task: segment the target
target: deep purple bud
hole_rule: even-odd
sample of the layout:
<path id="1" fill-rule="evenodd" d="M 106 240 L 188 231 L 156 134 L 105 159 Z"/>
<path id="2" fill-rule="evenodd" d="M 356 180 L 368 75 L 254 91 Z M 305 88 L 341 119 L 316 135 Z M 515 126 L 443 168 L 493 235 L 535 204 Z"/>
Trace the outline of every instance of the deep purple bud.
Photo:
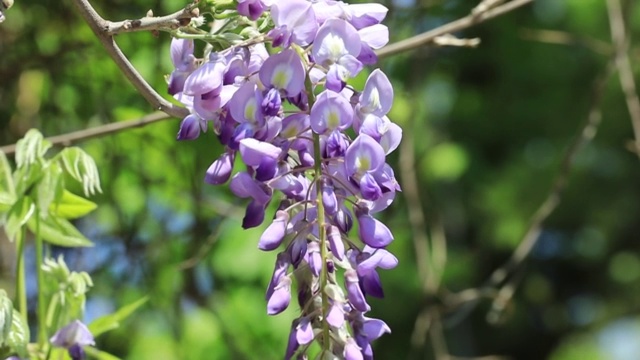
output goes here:
<path id="1" fill-rule="evenodd" d="M 287 360 L 291 359 L 299 347 L 300 345 L 297 341 L 296 336 L 297 332 L 296 327 L 296 320 L 293 321 L 290 333 L 286 350 L 285 356 L 285 360 Z"/>
<path id="2" fill-rule="evenodd" d="M 290 290 L 291 286 L 291 280 L 289 276 L 283 276 L 280 280 L 278 284 L 275 288 L 270 298 L 268 299 L 267 310 L 268 315 L 275 315 L 280 313 L 285 310 L 288 306 L 290 302 L 291 296 Z"/>
<path id="3" fill-rule="evenodd" d="M 86 357 L 86 355 L 83 347 L 78 344 L 75 344 L 68 348 L 68 353 L 72 360 L 84 360 Z"/>
<path id="4" fill-rule="evenodd" d="M 266 8 L 265 4 L 260 0 L 238 0 L 238 5 L 237 10 L 240 15 L 246 16 L 252 20 L 257 20 Z"/>
<path id="5" fill-rule="evenodd" d="M 338 209 L 338 201 L 335 194 L 333 185 L 329 183 L 325 178 L 321 183 L 322 195 L 322 199 L 325 210 L 327 214 L 332 215 L 336 213 Z"/>
<path id="6" fill-rule="evenodd" d="M 345 270 L 345 286 L 347 290 L 348 299 L 353 307 L 357 310 L 362 312 L 366 312 L 370 310 L 370 306 L 368 305 L 359 285 L 359 279 L 356 271 L 352 269 Z"/>
<path id="7" fill-rule="evenodd" d="M 306 235 L 302 236 L 298 235 L 289 248 L 290 253 L 292 261 L 294 268 L 297 268 L 307 251 L 307 242 Z"/>
<path id="8" fill-rule="evenodd" d="M 279 113 L 281 106 L 281 98 L 278 90 L 274 88 L 271 88 L 264 97 L 262 103 L 262 110 L 265 115 L 270 116 L 275 116 Z"/>
<path id="9" fill-rule="evenodd" d="M 209 184 L 215 185 L 219 185 L 227 182 L 229 179 L 232 173 L 235 156 L 235 152 L 225 152 L 216 160 L 212 164 L 208 169 L 206 173 L 204 181 Z"/>
<path id="10" fill-rule="evenodd" d="M 291 96 L 287 98 L 291 104 L 292 104 L 302 111 L 307 111 L 308 109 L 308 98 L 307 93 L 303 91 L 298 94 L 298 95 L 291 97 Z"/>
<path id="11" fill-rule="evenodd" d="M 378 273 L 374 271 L 372 271 L 363 276 L 362 274 L 360 277 L 360 284 L 363 291 L 366 295 L 370 295 L 375 297 L 382 298 L 384 297 L 384 293 L 380 279 Z"/>
<path id="12" fill-rule="evenodd" d="M 287 223 L 289 219 L 289 215 L 287 211 L 280 210 L 276 212 L 276 216 L 272 224 L 267 227 L 260 238 L 258 245 L 259 249 L 266 251 L 270 251 L 275 249 L 279 247 L 283 240 L 286 232 Z"/>
<path id="13" fill-rule="evenodd" d="M 263 204 L 256 200 L 252 200 L 247 207 L 245 215 L 243 219 L 242 227 L 245 229 L 256 227 L 262 224 L 264 220 L 265 212 L 265 208 L 268 203 Z"/>
<path id="14" fill-rule="evenodd" d="M 346 205 L 342 204 L 339 209 L 335 216 L 335 221 L 337 226 L 339 227 L 340 231 L 346 234 L 350 231 L 353 225 L 353 221 L 351 213 L 345 206 Z"/>
<path id="15" fill-rule="evenodd" d="M 206 123 L 196 115 L 190 114 L 185 117 L 181 123 L 179 131 L 177 135 L 177 140 L 191 140 L 195 139 L 199 137 L 200 133 L 203 129 L 203 124 L 206 130 Z"/>

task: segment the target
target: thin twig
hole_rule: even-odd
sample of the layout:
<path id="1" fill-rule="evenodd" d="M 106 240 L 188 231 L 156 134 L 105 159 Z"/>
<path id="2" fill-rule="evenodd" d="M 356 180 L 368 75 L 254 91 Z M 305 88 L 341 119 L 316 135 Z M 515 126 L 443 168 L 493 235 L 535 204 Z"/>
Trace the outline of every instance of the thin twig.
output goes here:
<path id="1" fill-rule="evenodd" d="M 171 103 L 159 95 L 146 81 L 133 66 L 120 49 L 115 42 L 113 37 L 107 33 L 109 22 L 102 18 L 95 10 L 87 0 L 73 0 L 81 15 L 88 24 L 119 68 L 138 91 L 156 110 L 160 110 L 175 117 L 182 118 L 188 115 L 189 111 L 185 108 Z"/>
<path id="2" fill-rule="evenodd" d="M 200 14 L 194 3 L 172 14 L 158 17 L 149 16 L 134 20 L 127 20 L 116 22 L 106 21 L 104 33 L 108 35 L 115 35 L 119 33 L 142 31 L 168 31 L 175 30 L 181 27 L 188 25 L 192 17 L 196 17 Z"/>
<path id="3" fill-rule="evenodd" d="M 123 130 L 139 127 L 141 127 L 160 121 L 173 118 L 171 116 L 161 112 L 156 112 L 137 119 L 111 123 L 86 129 L 46 138 L 54 145 L 69 146 L 78 142 L 119 132 Z M 15 154 L 16 144 L 12 144 L 0 147 L 0 151 L 2 151 L 6 154 Z"/>
<path id="4" fill-rule="evenodd" d="M 640 101 L 637 94 L 633 71 L 631 65 L 628 53 L 629 43 L 626 34 L 624 19 L 621 5 L 619 0 L 606 0 L 608 10 L 612 41 L 615 47 L 616 58 L 615 60 L 619 75 L 620 84 L 624 93 L 633 128 L 637 153 L 640 157 Z"/>
<path id="5" fill-rule="evenodd" d="M 596 53 L 601 55 L 610 56 L 613 52 L 613 48 L 610 43 L 592 37 L 574 34 L 567 32 L 554 30 L 540 29 L 531 29 L 523 28 L 519 32 L 522 38 L 528 40 L 552 44 L 565 45 L 576 45 L 583 46 Z"/>
<path id="6" fill-rule="evenodd" d="M 493 18 L 502 15 L 532 2 L 534 0 L 514 0 L 507 3 L 476 15 L 470 15 L 426 32 L 412 37 L 386 46 L 376 51 L 377 56 L 380 58 L 393 55 L 410 50 L 414 49 L 432 42 L 436 37 L 459 31 Z"/>

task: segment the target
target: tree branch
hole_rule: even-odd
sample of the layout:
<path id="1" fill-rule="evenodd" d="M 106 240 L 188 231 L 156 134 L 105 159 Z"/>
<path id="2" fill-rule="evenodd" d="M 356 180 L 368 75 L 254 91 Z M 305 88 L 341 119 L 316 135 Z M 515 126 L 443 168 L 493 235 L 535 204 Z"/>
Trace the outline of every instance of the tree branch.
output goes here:
<path id="1" fill-rule="evenodd" d="M 51 141 L 53 145 L 68 146 L 78 142 L 119 132 L 123 130 L 129 129 L 137 127 L 141 127 L 160 121 L 173 118 L 170 116 L 163 112 L 156 112 L 137 119 L 111 123 L 91 128 L 68 133 L 56 136 L 48 137 L 47 140 Z M 0 150 L 6 154 L 15 154 L 16 144 L 12 144 L 0 147 Z"/>
<path id="2" fill-rule="evenodd" d="M 127 78 L 134 86 L 138 91 L 156 110 L 160 110 L 175 117 L 182 118 L 188 115 L 189 111 L 185 108 L 171 103 L 159 95 L 146 81 L 133 66 L 120 49 L 115 42 L 112 36 L 108 34 L 109 26 L 109 22 L 102 18 L 95 10 L 87 0 L 73 0 L 80 14 L 87 23 L 103 45 L 111 57 Z"/>
<path id="3" fill-rule="evenodd" d="M 379 58 L 393 55 L 414 49 L 432 42 L 436 37 L 462 30 L 485 21 L 491 19 L 509 12 L 532 2 L 534 0 L 514 0 L 505 4 L 477 14 L 467 16 L 426 32 L 386 46 L 376 51 Z"/>
<path id="4" fill-rule="evenodd" d="M 627 38 L 621 4 L 619 0 L 607 0 L 607 5 L 611 32 L 611 36 L 615 49 L 616 56 L 615 61 L 618 70 L 621 87 L 624 93 L 633 128 L 635 141 L 636 152 L 640 157 L 640 101 L 637 94 L 633 71 L 631 65 L 628 53 L 629 46 L 629 42 Z"/>
<path id="5" fill-rule="evenodd" d="M 116 22 L 106 21 L 106 27 L 104 31 L 107 35 L 115 35 L 119 33 L 142 31 L 169 31 L 178 29 L 180 27 L 187 26 L 190 22 L 191 18 L 199 16 L 199 10 L 194 2 L 184 8 L 172 14 L 158 17 L 153 17 L 153 15 L 134 20 L 127 20 Z"/>

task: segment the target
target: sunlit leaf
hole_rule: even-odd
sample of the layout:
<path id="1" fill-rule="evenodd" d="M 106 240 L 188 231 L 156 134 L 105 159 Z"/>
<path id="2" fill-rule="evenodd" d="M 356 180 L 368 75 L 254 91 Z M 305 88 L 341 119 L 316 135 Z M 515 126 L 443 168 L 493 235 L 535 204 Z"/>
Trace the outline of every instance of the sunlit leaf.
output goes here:
<path id="1" fill-rule="evenodd" d="M 8 337 L 12 327 L 13 306 L 11 301 L 4 290 L 0 289 L 0 347 L 4 346 L 5 342 Z"/>
<path id="2" fill-rule="evenodd" d="M 55 245 L 69 247 L 82 247 L 93 246 L 93 243 L 90 241 L 81 233 L 67 220 L 50 216 L 45 219 L 40 219 L 39 230 L 43 239 L 48 242 Z M 32 232 L 36 233 L 36 222 L 33 218 L 28 221 L 28 227 Z"/>
<path id="3" fill-rule="evenodd" d="M 21 140 L 17 141 L 15 155 L 16 163 L 18 168 L 27 167 L 37 162 L 37 160 L 43 157 L 46 152 L 51 146 L 51 142 L 45 139 L 39 131 L 35 129 L 30 129 Z"/>
<path id="4" fill-rule="evenodd" d="M 121 308 L 113 314 L 106 315 L 96 319 L 88 326 L 94 337 L 96 337 L 101 334 L 119 327 L 120 323 L 131 315 L 131 314 L 148 301 L 148 297 L 144 297 L 136 301 Z"/>
<path id="5" fill-rule="evenodd" d="M 5 152 L 0 151 L 0 213 L 9 210 L 11 206 L 16 200 L 15 187 L 13 181 L 11 167 L 4 153 Z"/>
<path id="6" fill-rule="evenodd" d="M 92 195 L 97 192 L 101 192 L 100 181 L 97 167 L 93 158 L 86 153 L 81 149 L 77 147 L 70 147 L 65 149 L 58 155 L 61 159 L 67 172 L 76 180 L 80 182 L 83 186 L 85 195 Z"/>
<path id="7" fill-rule="evenodd" d="M 5 232 L 10 241 L 13 241 L 20 230 L 20 228 L 27 223 L 34 213 L 35 209 L 35 205 L 29 196 L 24 196 L 13 205 L 9 211 L 5 227 Z"/>
<path id="8" fill-rule="evenodd" d="M 12 320 L 11 330 L 6 340 L 6 344 L 10 347 L 12 351 L 16 353 L 22 358 L 28 358 L 27 349 L 26 348 L 30 338 L 28 326 L 24 322 L 22 317 L 19 312 L 14 309 L 13 311 Z"/>
<path id="9" fill-rule="evenodd" d="M 80 196 L 74 194 L 66 190 L 64 190 L 59 203 L 51 204 L 50 209 L 51 213 L 59 217 L 66 219 L 75 219 L 84 216 L 97 208 L 96 204 Z"/>
<path id="10" fill-rule="evenodd" d="M 50 206 L 56 197 L 58 190 L 62 184 L 62 171 L 60 167 L 57 163 L 52 163 L 43 171 L 43 175 L 36 187 L 37 195 L 37 203 L 41 218 L 42 217 L 47 217 Z"/>

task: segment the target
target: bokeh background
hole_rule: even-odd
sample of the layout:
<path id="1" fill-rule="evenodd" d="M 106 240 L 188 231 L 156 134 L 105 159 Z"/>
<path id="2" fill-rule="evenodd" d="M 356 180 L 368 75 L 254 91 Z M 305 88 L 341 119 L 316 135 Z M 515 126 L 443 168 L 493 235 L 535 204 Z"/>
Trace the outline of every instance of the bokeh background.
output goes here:
<path id="1" fill-rule="evenodd" d="M 384 319 L 394 331 L 374 343 L 378 359 L 493 358 L 571 360 L 640 358 L 640 161 L 632 149 L 633 133 L 627 108 L 616 72 L 594 91 L 613 54 L 605 0 L 537 0 L 532 4 L 454 35 L 483 40 L 478 49 L 427 46 L 383 59 L 379 65 L 390 77 L 397 91 L 391 118 L 404 128 L 404 145 L 390 158 L 405 190 L 382 216 L 396 236 L 390 249 L 401 260 L 398 268 L 381 274 L 387 298 L 371 301 L 373 316 Z M 147 295 L 151 301 L 117 329 L 100 337 L 96 346 L 125 359 L 281 359 L 296 306 L 277 317 L 266 316 L 264 293 L 276 256 L 256 249 L 262 229 L 241 230 L 244 201 L 234 198 L 225 186 L 213 187 L 203 183 L 204 172 L 222 150 L 211 133 L 191 142 L 174 141 L 180 120 L 173 119 L 79 144 L 97 160 L 104 192 L 93 199 L 100 207 L 77 225 L 97 246 L 80 250 L 54 249 L 55 254 L 63 254 L 71 269 L 89 271 L 96 285 L 88 294 L 86 322 Z M 143 116 L 153 110 L 122 76 L 69 1 L 17 0 L 0 29 L 0 144 L 12 144 L 34 126 L 49 136 Z M 559 205 L 545 221 L 533 251 L 497 287 L 487 282 L 493 271 L 501 267 L 524 237 L 535 212 L 549 194 L 565 153 L 593 109 L 601 109 L 602 121 L 595 139 L 577 152 Z M 393 42 L 466 16 L 478 0 L 385 0 Z M 117 41 L 148 82 L 165 94 L 165 75 L 171 72 L 168 34 L 133 33 L 117 36 Z M 155 14 L 172 13 L 186 4 L 184 0 L 95 0 L 94 5 L 104 17 L 114 20 L 142 17 L 152 8 Z M 640 7 L 623 0 L 633 68 L 638 80 Z M 0 238 L 3 265 L 0 286 L 11 290 L 13 245 Z"/>

